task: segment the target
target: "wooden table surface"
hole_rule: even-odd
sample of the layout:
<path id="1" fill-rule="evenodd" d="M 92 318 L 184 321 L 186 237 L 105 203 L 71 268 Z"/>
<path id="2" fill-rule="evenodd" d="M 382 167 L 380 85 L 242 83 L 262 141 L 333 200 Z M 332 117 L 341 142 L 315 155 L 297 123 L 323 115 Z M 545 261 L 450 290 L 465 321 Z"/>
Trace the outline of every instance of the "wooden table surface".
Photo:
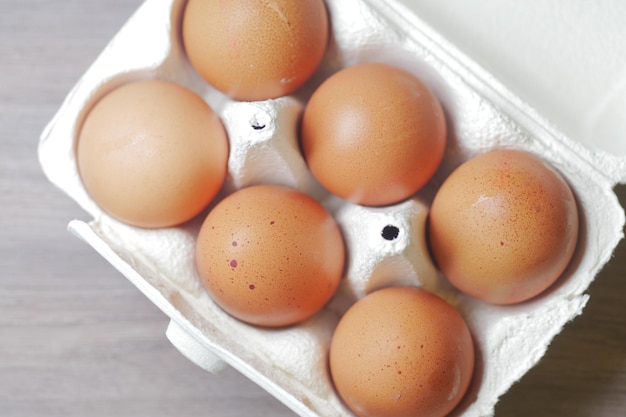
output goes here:
<path id="1" fill-rule="evenodd" d="M 67 221 L 76 218 L 88 220 L 86 214 L 44 178 L 37 159 L 37 143 L 42 130 L 77 80 L 142 0 L 34 0 L 16 1 L 0 0 L 0 416 L 39 416 L 292 416 L 293 412 L 231 368 L 216 376 L 202 371 L 177 352 L 163 335 L 169 319 L 87 245 L 65 232 Z M 626 244 L 621 243 L 613 258 L 589 289 L 591 299 L 583 315 L 568 325 L 556 339 L 542 362 L 508 392 L 496 408 L 496 416 L 626 416 L 626 301 Z M 623 206 L 626 202 L 626 186 L 616 189 Z"/>

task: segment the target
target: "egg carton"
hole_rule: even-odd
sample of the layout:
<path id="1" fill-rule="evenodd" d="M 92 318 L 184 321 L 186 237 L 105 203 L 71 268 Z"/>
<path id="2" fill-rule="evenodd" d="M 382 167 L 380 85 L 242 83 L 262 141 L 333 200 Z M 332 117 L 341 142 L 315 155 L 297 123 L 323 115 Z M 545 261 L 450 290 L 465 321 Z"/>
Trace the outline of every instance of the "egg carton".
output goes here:
<path id="1" fill-rule="evenodd" d="M 244 374 L 301 416 L 352 416 L 334 390 L 327 368 L 327 353 L 332 333 L 341 315 L 351 303 L 373 289 L 389 285 L 417 285 L 443 296 L 461 312 L 471 329 L 477 348 L 476 370 L 470 389 L 455 416 L 492 416 L 498 399 L 538 361 L 563 326 L 582 312 L 590 296 L 584 292 L 607 261 L 623 235 L 624 213 L 612 189 L 617 183 L 626 182 L 626 159 L 587 148 L 563 135 L 536 112 L 397 1 L 355 0 L 326 0 L 331 24 L 331 38 L 326 56 L 314 77 L 294 95 L 260 102 L 236 102 L 206 84 L 188 63 L 180 40 L 180 24 L 185 0 L 147 0 L 131 17 L 78 82 L 42 134 L 39 147 L 40 162 L 47 177 L 94 218 L 89 222 L 71 220 L 67 229 L 93 247 L 171 319 L 165 334 L 181 353 L 201 367 L 215 374 L 229 365 Z M 320 201 L 336 217 L 349 248 L 345 278 L 334 299 L 318 314 L 298 325 L 280 329 L 264 329 L 242 323 L 217 308 L 203 288 L 193 262 L 196 235 L 206 212 L 182 226 L 155 230 L 138 229 L 121 223 L 104 214 L 84 190 L 76 168 L 75 141 L 82 121 L 93 104 L 106 93 L 127 82 L 156 78 L 176 82 L 198 93 L 219 113 L 227 130 L 231 148 L 228 179 L 216 201 L 235 189 L 258 183 L 282 184 L 304 191 Z M 542 295 L 524 303 L 510 306 L 488 305 L 457 292 L 434 267 L 428 255 L 424 229 L 429 205 L 439 185 L 461 162 L 490 149 L 507 147 L 526 150 L 542 157 L 562 172 L 576 196 L 581 216 L 581 233 L 573 261 L 558 282 Z M 448 141 L 443 163 L 429 184 L 411 199 L 389 207 L 375 208 L 355 205 L 329 195 L 310 174 L 298 149 L 297 124 L 306 100 L 323 79 L 343 67 L 372 61 L 389 63 L 414 73 L 432 89 L 442 103 L 448 123 Z"/>

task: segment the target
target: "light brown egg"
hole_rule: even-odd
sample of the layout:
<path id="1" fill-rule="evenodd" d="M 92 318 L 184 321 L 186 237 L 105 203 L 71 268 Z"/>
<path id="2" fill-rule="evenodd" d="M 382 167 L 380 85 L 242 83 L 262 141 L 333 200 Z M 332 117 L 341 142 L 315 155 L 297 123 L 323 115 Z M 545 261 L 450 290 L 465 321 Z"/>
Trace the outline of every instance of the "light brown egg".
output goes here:
<path id="1" fill-rule="evenodd" d="M 429 224 L 429 238 L 434 256 L 440 268 L 454 286 L 474 297 L 493 304 L 509 304 L 525 301 L 543 292 L 557 280 L 569 263 L 576 247 L 579 225 L 577 206 L 573 193 L 560 173 L 538 157 L 526 152 L 510 150 L 499 150 L 489 152 L 469 160 L 456 169 L 447 179 L 436 194 L 431 210 Z"/>
<path id="2" fill-rule="evenodd" d="M 436 96 L 413 74 L 386 64 L 368 63 L 346 68 L 327 79 L 314 93 L 304 111 L 301 128 L 301 140 L 304 156 L 311 171 L 323 186 L 336 195 L 359 204 L 381 206 L 396 203 L 407 198 L 416 192 L 428 182 L 437 169 L 442 159 L 446 141 L 446 124 L 443 110 Z"/>
<path id="3" fill-rule="evenodd" d="M 333 381 L 338 392 L 347 405 L 360 417 L 388 417 L 403 416 L 426 417 L 441 417 L 446 415 L 460 403 L 471 381 L 475 362 L 473 341 L 469 330 L 462 316 L 449 304 L 437 296 L 422 289 L 407 287 L 390 287 L 369 294 L 354 304 L 341 319 L 332 337 L 330 351 L 330 369 Z"/>
<path id="4" fill-rule="evenodd" d="M 261 326 L 283 326 L 293 324 L 308 318 L 322 308 L 332 297 L 342 277 L 345 253 L 343 238 L 337 224 L 324 207 L 304 193 L 283 186 L 269 185 L 259 185 L 241 189 L 228 196 L 212 209 L 201 227 L 197 240 L 196 261 L 198 272 L 211 296 L 224 310 L 242 321 Z"/>
<path id="5" fill-rule="evenodd" d="M 182 32 L 184 47 L 189 60 L 201 76 L 211 85 L 238 100 L 254 101 L 280 97 L 294 92 L 310 78 L 320 64 L 328 44 L 329 26 L 327 12 L 323 0 L 274 0 L 270 1 L 248 0 L 227 1 L 209 0 L 189 0 L 184 12 Z"/>
<path id="6" fill-rule="evenodd" d="M 220 119 L 206 103 L 192 91 L 170 82 L 153 80 L 130 83 L 117 88 L 99 100 L 87 115 L 78 136 L 77 147 L 77 164 L 84 187 L 96 203 L 108 214 L 128 224 L 149 228 L 174 226 L 192 218 L 201 212 L 217 194 L 225 179 L 228 155 L 228 139 Z"/>

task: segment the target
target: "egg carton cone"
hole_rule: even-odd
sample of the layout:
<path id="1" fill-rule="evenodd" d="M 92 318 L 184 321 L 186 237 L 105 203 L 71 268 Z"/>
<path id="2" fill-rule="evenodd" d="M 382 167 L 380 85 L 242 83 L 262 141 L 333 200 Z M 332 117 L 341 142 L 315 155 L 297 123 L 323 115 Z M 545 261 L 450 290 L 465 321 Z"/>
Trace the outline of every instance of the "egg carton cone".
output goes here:
<path id="1" fill-rule="evenodd" d="M 180 37 L 184 0 L 147 0 L 131 17 L 77 83 L 41 135 L 38 152 L 42 168 L 49 179 L 94 218 L 88 222 L 69 219 L 68 230 L 94 248 L 171 319 L 165 335 L 188 359 L 214 374 L 228 366 L 235 368 L 300 415 L 314 417 L 352 416 L 334 390 L 327 366 L 328 347 L 336 324 L 349 305 L 369 291 L 389 285 L 418 285 L 443 297 L 461 312 L 472 332 L 477 348 L 476 372 L 469 392 L 453 415 L 467 417 L 492 416 L 498 399 L 539 361 L 563 326 L 581 313 L 589 298 L 586 291 L 623 236 L 624 214 L 612 187 L 626 181 L 626 158 L 591 149 L 567 137 L 399 2 L 367 0 L 326 0 L 332 33 L 323 63 L 308 83 L 293 95 L 259 102 L 238 102 L 227 97 L 204 82 L 187 61 Z M 221 117 L 229 136 L 231 149 L 228 177 L 218 200 L 238 188 L 260 183 L 282 184 L 304 191 L 322 203 L 335 217 L 345 236 L 349 255 L 344 279 L 335 297 L 322 311 L 300 324 L 280 329 L 265 329 L 245 324 L 224 313 L 205 292 L 194 265 L 195 239 L 205 213 L 179 227 L 147 230 L 125 225 L 103 213 L 85 191 L 77 171 L 75 148 L 81 123 L 97 99 L 122 84 L 145 79 L 165 79 L 191 89 L 205 99 Z M 572 261 L 562 277 L 545 293 L 524 303 L 508 306 L 489 305 L 466 296 L 451 287 L 430 261 L 423 231 L 430 203 L 439 185 L 461 162 L 486 151 L 500 148 L 522 149 L 539 156 L 561 171 L 576 196 L 581 218 L 580 240 Z M 411 199 L 388 207 L 363 207 L 329 195 L 312 177 L 298 148 L 297 123 L 307 99 L 325 78 L 342 68 L 365 62 L 384 62 L 405 69 L 423 80 L 440 100 L 447 118 L 448 140 L 443 163 L 429 184 Z"/>

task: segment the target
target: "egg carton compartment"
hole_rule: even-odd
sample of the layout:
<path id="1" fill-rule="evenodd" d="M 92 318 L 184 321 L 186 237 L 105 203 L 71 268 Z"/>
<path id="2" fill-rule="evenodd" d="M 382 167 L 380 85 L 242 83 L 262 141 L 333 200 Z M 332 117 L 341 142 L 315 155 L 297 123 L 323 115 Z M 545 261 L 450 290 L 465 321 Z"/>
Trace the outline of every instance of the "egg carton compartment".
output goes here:
<path id="1" fill-rule="evenodd" d="M 68 229 L 99 252 L 172 320 L 166 334 L 179 350 L 202 368 L 215 372 L 232 365 L 301 416 L 352 416 L 336 394 L 327 369 L 327 349 L 334 329 L 341 315 L 352 302 L 375 288 L 402 284 L 422 286 L 446 299 L 462 313 L 472 331 L 478 353 L 475 376 L 470 391 L 454 414 L 467 417 L 492 415 L 498 399 L 537 362 L 564 325 L 582 312 L 589 296 L 584 292 L 611 255 L 622 235 L 625 215 L 612 189 L 617 183 L 626 181 L 626 159 L 590 149 L 570 140 L 396 1 L 354 0 L 326 0 L 332 33 L 326 56 L 314 77 L 294 95 L 260 102 L 236 102 L 212 88 L 199 77 L 185 57 L 179 30 L 185 0 L 146 0 L 77 83 L 42 134 L 39 149 L 40 162 L 48 178 L 93 217 L 91 222 L 71 221 Z M 107 216 L 88 196 L 78 174 L 74 152 L 77 133 L 86 114 L 100 97 L 122 84 L 141 79 L 163 79 L 178 83 L 200 94 L 222 118 L 230 140 L 229 175 L 218 199 L 239 188 L 258 183 L 280 184 L 296 188 L 316 198 L 334 215 L 344 234 L 348 250 L 346 272 L 338 293 L 322 311 L 301 324 L 281 329 L 256 328 L 232 318 L 215 305 L 202 286 L 193 262 L 195 238 L 206 212 L 178 227 L 149 230 L 127 226 Z M 440 184 L 456 166 L 475 155 L 496 148 L 514 148 L 533 152 L 556 167 L 569 183 L 577 199 L 581 220 L 579 243 L 574 258 L 560 280 L 544 294 L 522 304 L 510 306 L 489 305 L 463 295 L 451 287 L 430 261 L 424 230 L 430 202 Z M 298 148 L 297 124 L 306 100 L 324 79 L 339 69 L 363 62 L 385 62 L 410 71 L 426 83 L 440 100 L 447 118 L 448 141 L 443 162 L 431 182 L 410 200 L 387 207 L 364 207 L 344 201 L 327 193 L 310 174 Z"/>

